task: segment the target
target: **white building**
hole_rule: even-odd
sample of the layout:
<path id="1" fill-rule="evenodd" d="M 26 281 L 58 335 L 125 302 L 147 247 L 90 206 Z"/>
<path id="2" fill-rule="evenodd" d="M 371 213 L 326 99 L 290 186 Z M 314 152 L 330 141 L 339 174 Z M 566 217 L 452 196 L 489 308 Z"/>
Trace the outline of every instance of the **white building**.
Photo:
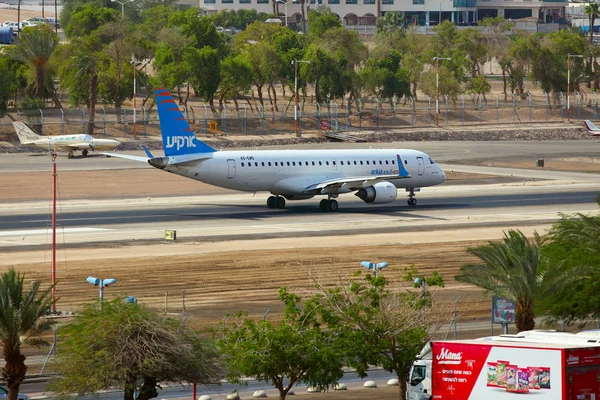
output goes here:
<path id="1" fill-rule="evenodd" d="M 449 20 L 454 22 L 458 25 L 473 25 L 478 21 L 486 17 L 494 17 L 500 15 L 513 20 L 530 17 L 538 18 L 540 23 L 562 23 L 565 16 L 565 11 L 568 1 L 560 0 L 410 0 L 381 0 L 381 14 L 391 11 L 403 11 L 408 21 L 416 25 L 436 25 L 441 20 Z M 301 5 L 299 0 L 288 0 L 287 5 L 281 0 L 181 0 L 180 3 L 199 7 L 206 10 L 210 13 L 215 13 L 223 9 L 239 10 L 244 9 L 255 9 L 260 13 L 273 14 L 273 1 L 278 2 L 279 16 L 284 17 L 287 10 L 288 23 L 298 23 L 301 19 Z M 313 8 L 323 4 L 328 7 L 342 19 L 344 25 L 374 25 L 377 8 L 376 0 L 307 0 L 306 7 Z"/>

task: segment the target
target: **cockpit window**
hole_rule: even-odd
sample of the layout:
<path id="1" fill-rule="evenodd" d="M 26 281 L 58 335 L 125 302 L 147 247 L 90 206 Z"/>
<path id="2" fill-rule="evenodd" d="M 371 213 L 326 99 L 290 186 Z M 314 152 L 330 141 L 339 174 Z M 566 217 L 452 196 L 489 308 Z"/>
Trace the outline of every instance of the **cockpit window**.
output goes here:
<path id="1" fill-rule="evenodd" d="M 429 158 L 430 164 L 435 164 L 435 163 L 432 158 Z"/>
<path id="2" fill-rule="evenodd" d="M 90 135 L 86 135 L 85 138 L 85 139 L 89 141 L 93 140 L 93 139 Z"/>

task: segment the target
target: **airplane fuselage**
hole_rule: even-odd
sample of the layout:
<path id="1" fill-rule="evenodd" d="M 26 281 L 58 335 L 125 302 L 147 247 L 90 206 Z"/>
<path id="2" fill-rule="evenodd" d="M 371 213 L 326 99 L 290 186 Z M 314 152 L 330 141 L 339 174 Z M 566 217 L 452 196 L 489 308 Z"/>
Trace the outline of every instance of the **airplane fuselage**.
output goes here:
<path id="1" fill-rule="evenodd" d="M 96 139 L 88 135 L 67 135 L 53 136 L 37 139 L 26 144 L 37 146 L 36 147 L 58 151 L 90 150 L 109 150 L 114 148 L 120 144 L 118 141 L 109 139 Z"/>
<path id="2" fill-rule="evenodd" d="M 445 175 L 441 168 L 426 154 L 420 151 L 404 149 L 368 150 L 294 150 L 222 151 L 213 153 L 211 157 L 191 163 L 168 165 L 163 170 L 213 185 L 241 191 L 267 191 L 274 194 L 291 195 L 305 195 L 305 188 L 316 183 L 346 177 L 369 177 L 398 175 L 397 155 L 399 155 L 411 177 L 388 180 L 397 188 L 417 188 L 436 185 L 445 182 Z M 340 189 L 336 193 L 344 193 L 352 191 Z"/>

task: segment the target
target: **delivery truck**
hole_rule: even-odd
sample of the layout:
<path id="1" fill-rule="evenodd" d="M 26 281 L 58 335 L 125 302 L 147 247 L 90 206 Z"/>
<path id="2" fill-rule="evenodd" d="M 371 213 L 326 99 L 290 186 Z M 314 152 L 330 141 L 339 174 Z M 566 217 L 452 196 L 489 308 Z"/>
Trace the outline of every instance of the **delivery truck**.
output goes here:
<path id="1" fill-rule="evenodd" d="M 427 344 L 409 371 L 406 396 L 408 400 L 502 400 L 527 398 L 545 400 L 600 400 L 600 348 L 598 333 L 581 336 L 560 334 L 549 335 L 535 334 L 506 335 L 472 340 L 440 341 L 433 341 Z"/>

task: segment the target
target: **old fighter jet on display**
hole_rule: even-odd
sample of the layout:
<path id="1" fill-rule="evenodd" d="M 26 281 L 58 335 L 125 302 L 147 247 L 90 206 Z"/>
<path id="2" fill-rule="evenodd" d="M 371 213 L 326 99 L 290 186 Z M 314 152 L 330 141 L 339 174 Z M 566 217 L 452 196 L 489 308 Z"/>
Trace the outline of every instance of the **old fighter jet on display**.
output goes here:
<path id="1" fill-rule="evenodd" d="M 13 121 L 13 125 L 21 144 L 34 146 L 51 151 L 67 151 L 69 159 L 73 157 L 75 151 L 80 151 L 83 156 L 87 156 L 89 151 L 101 151 L 110 150 L 118 146 L 120 142 L 116 140 L 108 139 L 96 139 L 89 135 L 80 134 L 52 136 L 41 136 L 37 134 L 23 122 L 17 121 Z"/>

